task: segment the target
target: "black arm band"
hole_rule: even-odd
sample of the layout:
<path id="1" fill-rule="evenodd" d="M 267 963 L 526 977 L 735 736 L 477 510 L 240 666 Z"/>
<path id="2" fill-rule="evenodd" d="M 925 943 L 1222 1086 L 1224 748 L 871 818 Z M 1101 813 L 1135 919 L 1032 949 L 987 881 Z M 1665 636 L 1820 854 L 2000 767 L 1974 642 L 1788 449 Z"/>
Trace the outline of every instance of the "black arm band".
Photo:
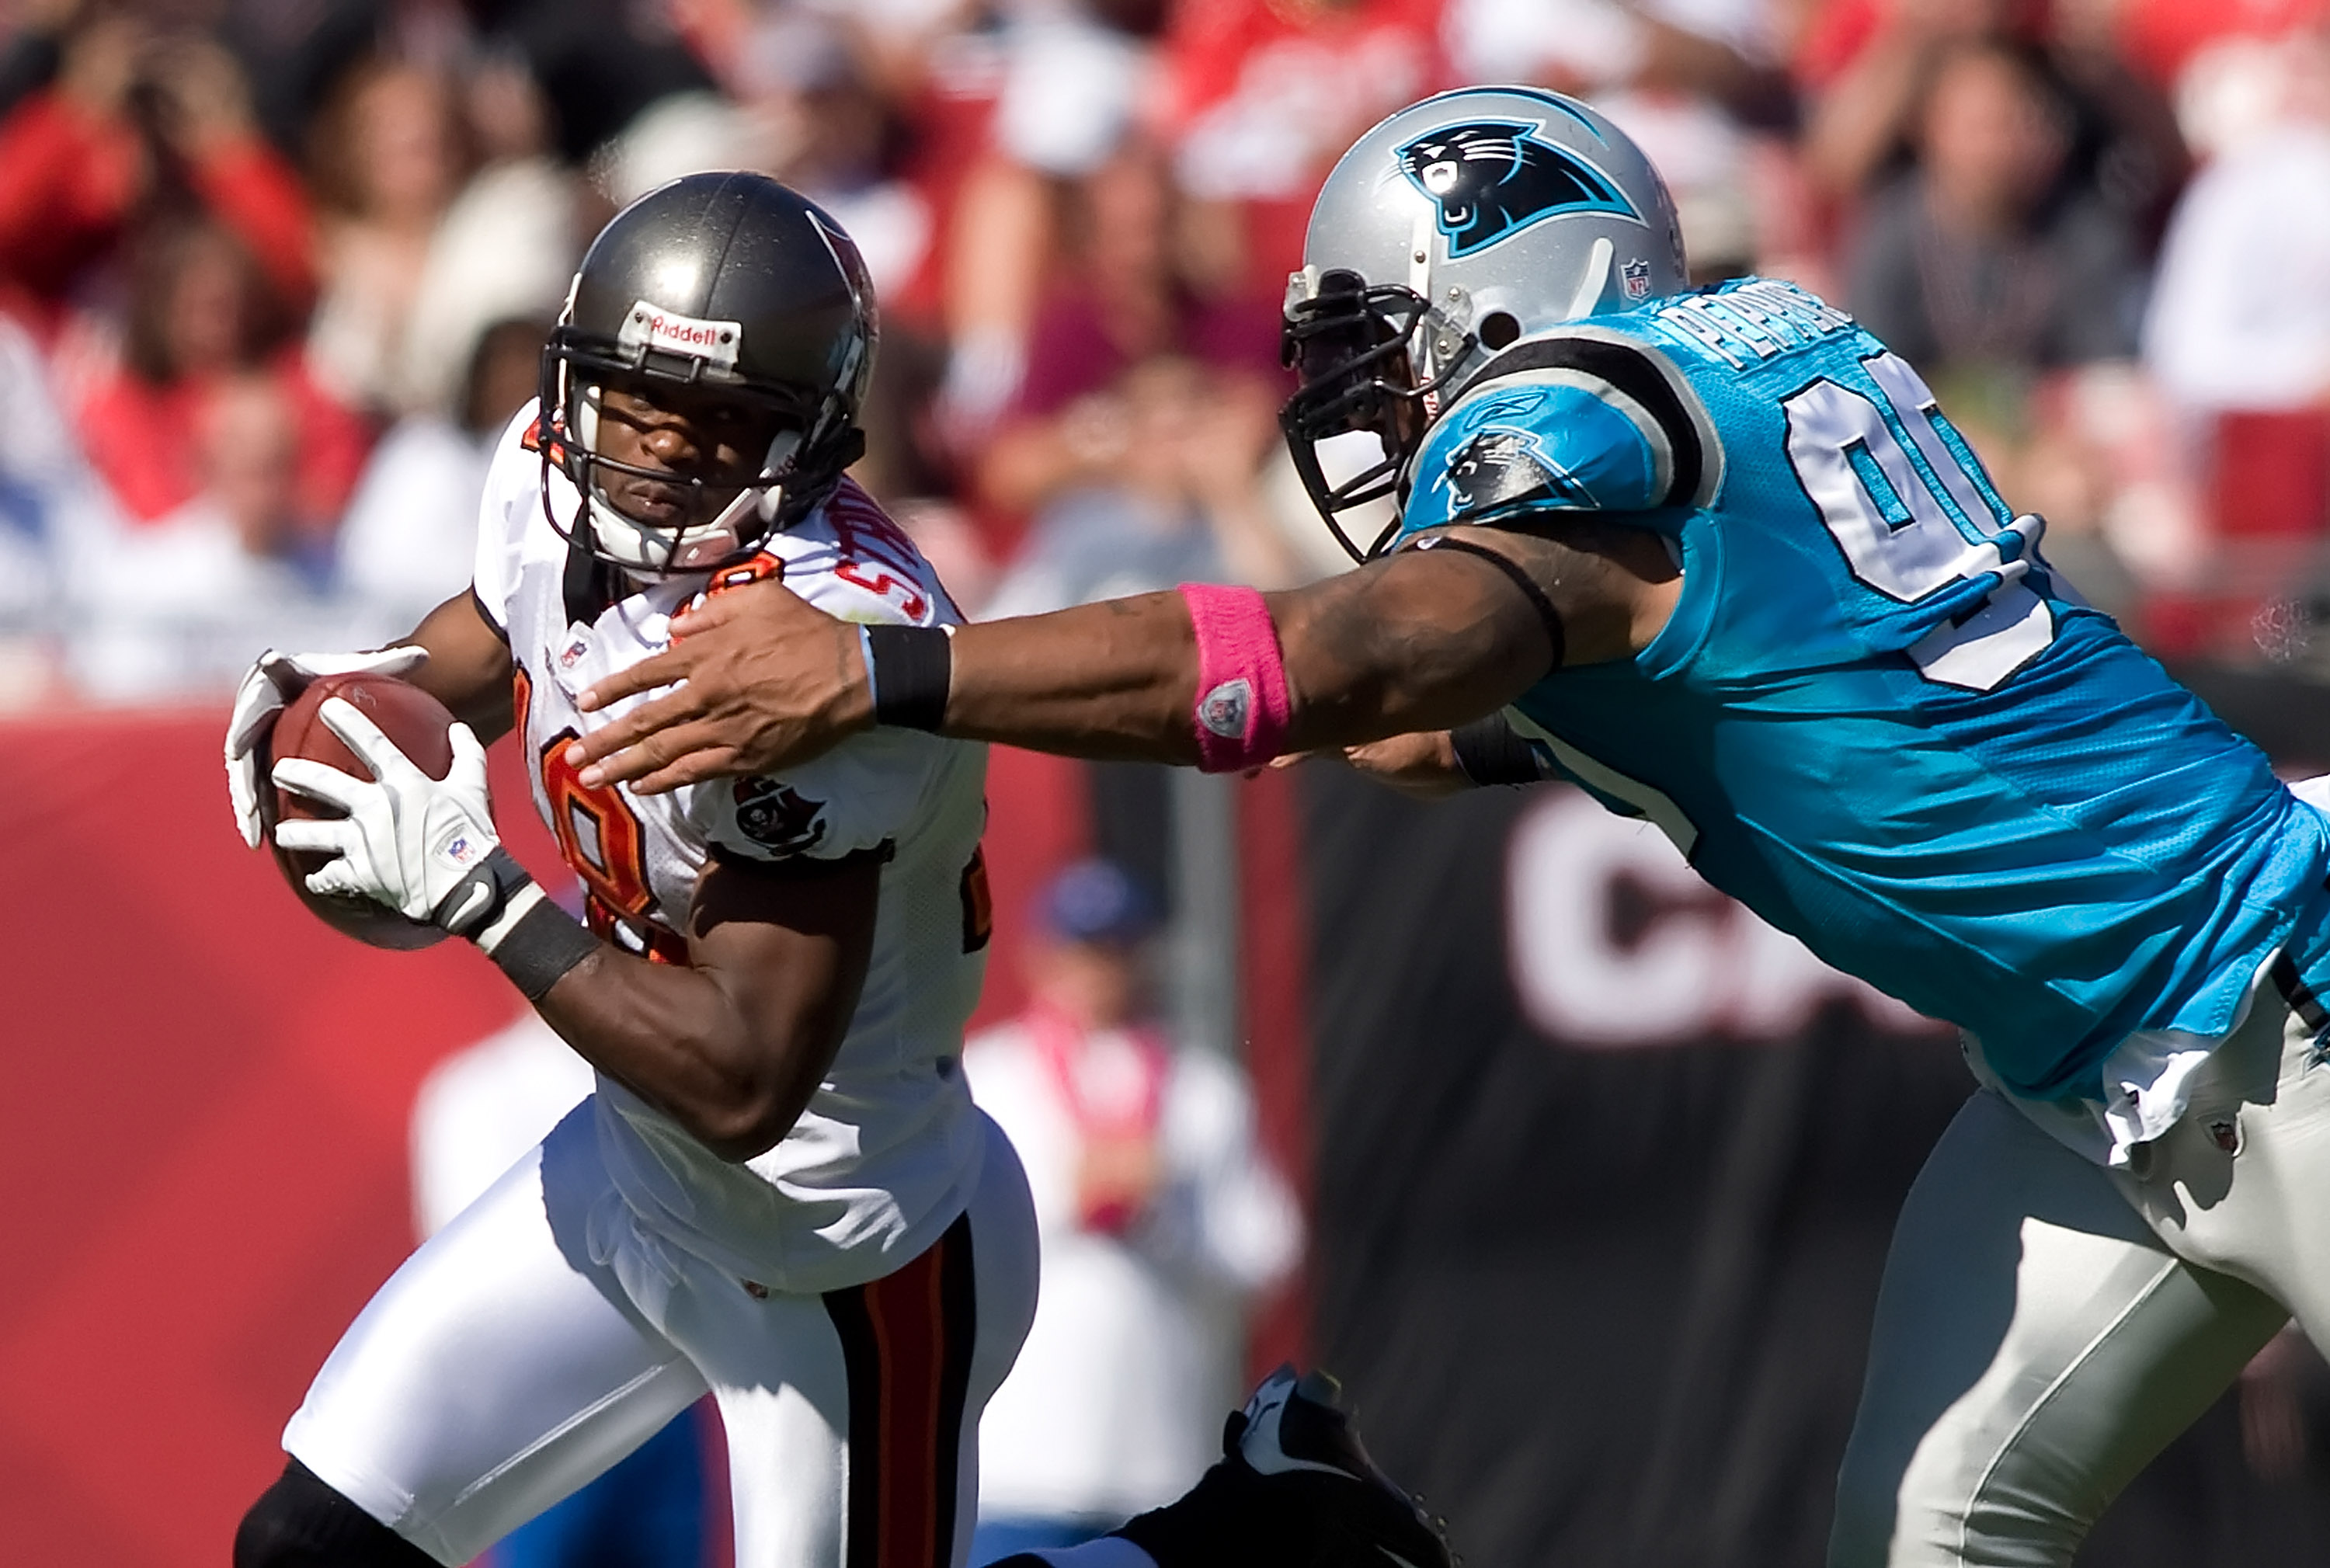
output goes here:
<path id="1" fill-rule="evenodd" d="M 1500 553 L 1449 534 L 1425 536 L 1413 547 L 1419 550 L 1447 550 L 1478 558 L 1501 571 L 1528 600 L 1538 615 L 1552 650 L 1548 670 L 1558 670 L 1562 666 L 1566 649 L 1566 637 L 1561 615 L 1543 590 L 1520 564 Z"/>
<path id="2" fill-rule="evenodd" d="M 876 624 L 865 628 L 876 725 L 938 731 L 943 723 L 952 671 L 951 639 L 942 628 Z"/>
<path id="3" fill-rule="evenodd" d="M 518 891 L 532 883 L 532 878 L 506 849 L 497 845 L 440 901 L 431 914 L 432 922 L 457 936 L 473 938 L 500 915 Z"/>
<path id="4" fill-rule="evenodd" d="M 538 1002 L 563 976 L 605 945 L 569 914 L 545 897 L 519 919 L 488 955 L 530 1002 Z"/>
<path id="5" fill-rule="evenodd" d="M 1451 732 L 1452 748 L 1458 769 L 1476 786 L 1537 784 L 1544 779 L 1538 754 L 1499 712 L 1456 728 Z"/>

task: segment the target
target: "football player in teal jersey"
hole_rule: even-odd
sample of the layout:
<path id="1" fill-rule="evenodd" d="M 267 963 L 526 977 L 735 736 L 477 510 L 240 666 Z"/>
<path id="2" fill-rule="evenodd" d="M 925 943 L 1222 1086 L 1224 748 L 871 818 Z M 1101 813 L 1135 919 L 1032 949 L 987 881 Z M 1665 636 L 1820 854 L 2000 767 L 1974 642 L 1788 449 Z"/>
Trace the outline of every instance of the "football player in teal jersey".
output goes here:
<path id="1" fill-rule="evenodd" d="M 1270 595 L 1202 586 L 942 633 L 845 627 L 772 587 L 737 592 L 679 625 L 687 640 L 596 689 L 599 704 L 687 681 L 582 743 L 574 760 L 650 789 L 789 763 L 871 724 L 902 724 L 1062 752 L 1234 768 L 1330 747 L 1412 787 L 1565 778 L 1672 836 L 1703 876 L 1834 965 L 1962 1029 L 1978 1085 L 1909 1195 L 1886 1269 L 1865 1391 L 1840 1484 L 1832 1564 L 2067 1564 L 2104 1506 L 2290 1318 L 2330 1346 L 2330 1229 L 2313 1212 L 2330 1182 L 2330 832 L 2324 817 L 2048 567 L 2039 517 L 2014 515 L 1916 372 L 1844 315 L 1790 284 L 1760 279 L 1690 288 L 1671 199 L 1642 153 L 1592 109 L 1549 92 L 1482 88 L 1413 105 L 1367 134 L 1326 181 L 1285 308 L 1288 359 L 1302 379 L 1283 418 L 1298 470 L 1361 567 L 1320 585 Z M 1068 1563 L 1196 1563 L 1204 1486 L 1187 1503 Z M 1364 543 L 1347 536 L 1351 520 L 1391 501 L 1397 515 Z M 1233 1448 L 1213 1494 L 1259 1465 Z"/>

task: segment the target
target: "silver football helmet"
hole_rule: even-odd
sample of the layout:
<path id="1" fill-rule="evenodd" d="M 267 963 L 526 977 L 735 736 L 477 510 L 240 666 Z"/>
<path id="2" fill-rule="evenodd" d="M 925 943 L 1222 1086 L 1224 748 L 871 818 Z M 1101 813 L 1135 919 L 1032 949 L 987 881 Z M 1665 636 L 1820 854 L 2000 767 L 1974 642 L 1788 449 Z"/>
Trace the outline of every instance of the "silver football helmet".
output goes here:
<path id="1" fill-rule="evenodd" d="M 1431 422 L 1491 357 L 1517 340 L 1568 320 L 1630 307 L 1689 287 L 1677 210 L 1661 176 L 1640 149 L 1601 113 L 1567 96 L 1526 87 L 1481 87 L 1444 93 L 1400 110 L 1363 135 L 1329 174 L 1310 217 L 1302 270 L 1289 278 L 1282 354 L 1301 383 L 1280 416 L 1295 468 L 1340 543 L 1359 561 L 1380 552 L 1397 523 L 1363 549 L 1347 535 L 1338 515 L 1404 493 L 1407 467 Z M 1381 442 L 1380 457 L 1321 462 L 1321 445 L 1369 431 Z"/>

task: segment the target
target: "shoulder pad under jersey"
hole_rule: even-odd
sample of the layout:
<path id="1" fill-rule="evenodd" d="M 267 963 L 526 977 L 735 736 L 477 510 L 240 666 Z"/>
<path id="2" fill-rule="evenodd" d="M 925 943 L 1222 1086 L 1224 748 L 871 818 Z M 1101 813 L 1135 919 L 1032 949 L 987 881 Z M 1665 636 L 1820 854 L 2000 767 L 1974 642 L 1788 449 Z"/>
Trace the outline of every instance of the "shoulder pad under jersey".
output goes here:
<path id="1" fill-rule="evenodd" d="M 1633 511 L 1710 505 L 1719 486 L 1723 455 L 1710 417 L 1683 374 L 1664 354 L 1610 328 L 1582 323 L 1564 326 L 1514 345 L 1491 362 L 1429 433 L 1418 455 L 1402 531 L 1410 533 L 1444 524 L 1489 523 L 1516 513 L 1543 509 Z"/>

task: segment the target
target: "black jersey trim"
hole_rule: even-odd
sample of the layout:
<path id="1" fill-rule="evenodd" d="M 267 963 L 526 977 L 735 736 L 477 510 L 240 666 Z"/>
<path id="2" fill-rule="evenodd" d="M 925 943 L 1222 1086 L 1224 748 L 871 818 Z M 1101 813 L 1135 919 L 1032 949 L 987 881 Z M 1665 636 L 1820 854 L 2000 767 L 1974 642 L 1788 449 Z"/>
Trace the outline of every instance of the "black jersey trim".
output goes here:
<path id="1" fill-rule="evenodd" d="M 1474 786 L 1521 786 L 1538 783 L 1554 776 L 1547 769 L 1544 758 L 1511 725 L 1501 711 L 1451 730 L 1452 754 L 1459 770 Z"/>
<path id="2" fill-rule="evenodd" d="M 570 539 L 562 581 L 564 604 L 569 626 L 592 627 L 618 597 L 613 566 L 587 551 L 577 539 Z"/>
<path id="3" fill-rule="evenodd" d="M 722 867 L 769 879 L 791 881 L 818 880 L 867 864 L 886 864 L 895 857 L 895 839 L 886 838 L 878 843 L 836 856 L 819 857 L 798 854 L 777 858 L 763 858 L 715 841 L 707 845 L 707 856 Z"/>
<path id="4" fill-rule="evenodd" d="M 467 592 L 479 617 L 497 638 L 507 647 L 512 646 L 508 628 L 499 621 L 479 594 L 473 582 Z"/>
<path id="5" fill-rule="evenodd" d="M 1702 411 L 1686 404 L 1687 390 L 1651 350 L 1613 337 L 1566 332 L 1519 343 L 1489 362 L 1463 389 L 1466 399 L 1495 380 L 1536 371 L 1573 370 L 1596 377 L 1635 402 L 1650 415 L 1668 446 L 1672 473 L 1667 492 L 1656 505 L 1703 505 L 1710 489 L 1710 433 Z"/>
<path id="6" fill-rule="evenodd" d="M 2271 981 L 2290 1008 L 2317 1037 L 2330 1029 L 2330 1009 L 2326 1009 L 2318 996 L 2304 983 L 2294 961 L 2286 951 L 2278 955 L 2268 969 Z"/>

